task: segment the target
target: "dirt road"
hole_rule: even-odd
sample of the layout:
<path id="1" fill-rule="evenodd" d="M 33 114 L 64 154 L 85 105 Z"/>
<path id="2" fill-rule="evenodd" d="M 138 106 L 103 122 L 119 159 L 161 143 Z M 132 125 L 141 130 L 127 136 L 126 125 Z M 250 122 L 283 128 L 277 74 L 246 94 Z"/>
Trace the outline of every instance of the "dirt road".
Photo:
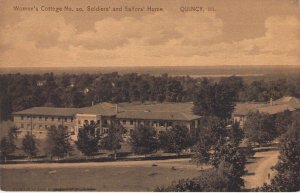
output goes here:
<path id="1" fill-rule="evenodd" d="M 264 185 L 262 184 L 264 183 L 269 183 L 270 181 L 268 178 L 268 172 L 270 175 L 270 180 L 274 175 L 274 171 L 270 170 L 272 169 L 270 168 L 276 164 L 278 160 L 279 152 L 277 151 L 270 151 L 266 152 L 257 152 L 254 157 L 255 157 L 254 162 L 247 165 L 246 164 L 246 168 L 248 171 L 248 175 L 244 177 L 245 180 L 245 184 L 246 188 L 253 188 Z"/>
<path id="2" fill-rule="evenodd" d="M 125 161 L 103 162 L 99 162 L 77 163 L 38 163 L 14 164 L 0 165 L 0 168 L 9 169 L 16 169 L 33 168 L 31 169 L 38 168 L 72 168 L 77 167 L 81 168 L 94 167 L 105 167 L 116 166 L 129 167 L 142 166 L 147 167 L 151 167 L 154 165 L 158 165 L 164 167 L 164 166 L 168 167 L 173 166 L 180 168 L 184 168 L 197 169 L 201 168 L 190 162 L 190 158 L 183 158 L 181 159 L 157 160 L 135 161 Z M 203 166 L 202 169 L 206 169 L 206 166 Z"/>

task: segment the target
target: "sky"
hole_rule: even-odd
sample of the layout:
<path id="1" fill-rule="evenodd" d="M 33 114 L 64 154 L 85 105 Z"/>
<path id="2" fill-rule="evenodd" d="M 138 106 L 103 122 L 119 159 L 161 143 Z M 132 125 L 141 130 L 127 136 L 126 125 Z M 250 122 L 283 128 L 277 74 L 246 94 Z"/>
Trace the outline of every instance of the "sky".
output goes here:
<path id="1" fill-rule="evenodd" d="M 0 0 L 0 67 L 90 67 L 125 66 L 205 66 L 228 65 L 300 65 L 300 1 L 293 0 L 166 0 L 31 0 Z M 147 11 L 137 12 L 129 12 L 124 10 L 125 6 L 130 7 L 153 7 L 162 8 L 164 11 L 152 12 Z M 41 6 L 57 8 L 67 6 L 71 7 L 74 11 L 41 11 Z M 91 12 L 86 10 L 87 6 L 111 7 L 109 12 Z M 204 12 L 181 12 L 182 7 L 196 7 L 203 7 Z M 34 7 L 34 11 L 15 11 L 13 6 L 26 7 Z M 115 12 L 110 10 L 121 7 L 123 11 Z M 80 7 L 85 11 L 75 11 Z M 208 7 L 215 11 L 207 11 Z"/>

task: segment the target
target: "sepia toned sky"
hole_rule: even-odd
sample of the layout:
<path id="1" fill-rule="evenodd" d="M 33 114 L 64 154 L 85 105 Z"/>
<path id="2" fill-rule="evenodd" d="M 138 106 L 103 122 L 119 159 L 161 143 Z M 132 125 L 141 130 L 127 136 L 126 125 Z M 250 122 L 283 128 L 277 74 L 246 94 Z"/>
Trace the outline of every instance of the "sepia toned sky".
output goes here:
<path id="1" fill-rule="evenodd" d="M 74 67 L 97 66 L 101 67 L 110 66 L 185 66 L 240 65 L 300 65 L 300 3 L 296 0 L 144 0 L 17 0 L 0 0 L 0 67 Z M 81 8 L 85 10 L 87 6 L 114 7 L 124 7 L 122 12 L 81 12 L 29 11 L 13 11 L 14 6 L 39 7 L 61 7 L 68 6 L 74 9 Z M 131 12 L 123 11 L 125 6 L 146 7 L 150 6 L 164 8 L 162 12 Z M 200 6 L 204 8 L 213 7 L 216 11 L 194 12 L 188 12 L 184 13 L 179 10 L 183 7 Z"/>

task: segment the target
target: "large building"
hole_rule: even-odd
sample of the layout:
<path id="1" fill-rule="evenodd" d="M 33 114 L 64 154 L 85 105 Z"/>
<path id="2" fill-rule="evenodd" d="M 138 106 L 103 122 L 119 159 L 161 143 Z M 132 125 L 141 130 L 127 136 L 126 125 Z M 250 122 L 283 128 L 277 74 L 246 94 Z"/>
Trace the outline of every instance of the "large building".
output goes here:
<path id="1" fill-rule="evenodd" d="M 35 107 L 16 112 L 13 113 L 14 122 L 17 127 L 20 128 L 20 135 L 23 135 L 28 132 L 33 133 L 36 137 L 43 138 L 46 136 L 47 130 L 48 127 L 62 125 L 68 128 L 71 135 L 72 139 L 76 140 L 77 138 L 78 131 L 84 124 L 93 122 L 98 124 L 99 133 L 106 134 L 112 122 L 117 122 L 130 132 L 135 128 L 142 124 L 143 125 L 148 125 L 154 127 L 159 132 L 167 129 L 175 125 L 182 125 L 187 127 L 191 131 L 198 127 L 199 121 L 202 117 L 192 113 L 193 103 L 123 103 L 119 104 L 105 103 L 100 103 L 89 107 L 79 108 L 65 108 L 43 107 Z"/>
<path id="2" fill-rule="evenodd" d="M 285 111 L 291 111 L 291 112 L 300 110 L 300 99 L 295 97 L 287 96 L 286 96 L 274 101 L 271 99 L 269 103 L 239 103 L 237 104 L 233 113 L 233 117 L 234 121 L 239 122 L 242 129 L 249 113 L 254 112 L 265 113 L 271 115 L 275 115 L 279 113 L 281 113 Z"/>

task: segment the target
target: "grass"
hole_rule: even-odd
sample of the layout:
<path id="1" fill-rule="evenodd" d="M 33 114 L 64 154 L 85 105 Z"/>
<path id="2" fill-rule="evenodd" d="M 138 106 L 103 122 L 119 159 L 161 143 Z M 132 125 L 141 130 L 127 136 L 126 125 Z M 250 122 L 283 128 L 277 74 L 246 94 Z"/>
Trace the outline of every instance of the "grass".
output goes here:
<path id="1" fill-rule="evenodd" d="M 172 181 L 184 178 L 190 178 L 195 177 L 199 174 L 199 170 L 188 168 L 177 168 L 176 170 L 172 170 L 172 166 L 156 166 L 154 167 L 150 165 L 146 167 L 144 166 L 123 167 L 119 166 L 115 167 L 115 166 L 76 168 L 54 168 L 32 169 L 2 169 L 1 173 L 2 181 L 1 189 L 8 191 L 54 191 L 58 190 L 79 191 L 153 191 L 157 186 L 170 185 Z"/>

